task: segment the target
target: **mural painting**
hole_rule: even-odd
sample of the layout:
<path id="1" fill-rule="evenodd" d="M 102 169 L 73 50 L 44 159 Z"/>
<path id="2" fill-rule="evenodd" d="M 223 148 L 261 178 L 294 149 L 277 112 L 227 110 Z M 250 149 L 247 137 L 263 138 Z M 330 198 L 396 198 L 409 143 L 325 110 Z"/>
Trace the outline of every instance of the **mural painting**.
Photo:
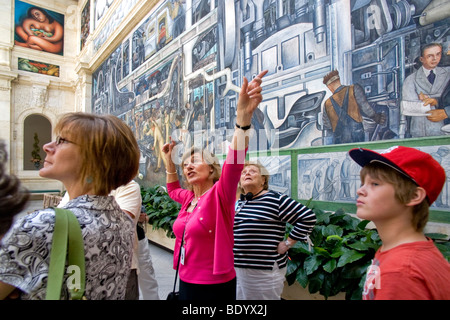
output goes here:
<path id="1" fill-rule="evenodd" d="M 80 33 L 81 37 L 80 42 L 80 49 L 82 50 L 86 42 L 88 36 L 90 32 L 90 25 L 91 27 L 90 20 L 90 1 L 87 1 L 81 13 L 81 29 Z"/>
<path id="2" fill-rule="evenodd" d="M 111 8 L 114 0 L 98 0 L 93 3 L 94 17 L 92 20 L 93 22 L 93 30 L 97 29 L 100 24 L 101 28 L 97 35 L 93 40 L 94 46 L 94 50 L 96 51 L 106 42 L 108 38 L 118 27 L 136 4 L 139 0 L 133 0 L 121 1 L 118 5 L 114 5 L 114 8 Z M 111 14 L 108 13 L 109 10 L 113 10 Z M 104 17 L 109 14 L 108 18 Z"/>
<path id="3" fill-rule="evenodd" d="M 111 6 L 113 4 L 114 0 L 94 0 L 94 18 L 93 20 L 94 26 L 96 29 L 102 19 L 105 15 L 108 10 Z"/>
<path id="4" fill-rule="evenodd" d="M 267 170 L 269 174 L 269 183 L 270 189 L 287 195 L 291 197 L 291 160 L 290 156 L 261 156 L 257 157 L 250 157 L 249 160 L 251 162 L 258 162 L 264 166 Z"/>
<path id="5" fill-rule="evenodd" d="M 18 58 L 18 69 L 21 70 L 36 73 L 43 74 L 51 76 L 59 77 L 60 71 L 60 67 L 56 65 L 36 61 L 23 58 Z"/>
<path id="6" fill-rule="evenodd" d="M 298 156 L 298 199 L 310 199 L 323 201 L 340 202 L 347 202 L 354 203 L 357 197 L 356 192 L 361 184 L 359 172 L 360 167 L 349 156 L 347 152 L 338 152 L 334 153 L 322 153 L 302 155 Z M 448 177 L 450 173 L 450 145 L 439 146 L 417 147 L 417 149 L 431 154 L 444 168 Z M 449 184 L 447 179 L 441 194 L 432 207 L 447 210 L 450 208 L 450 199 Z M 384 149 L 374 150 L 381 153 Z"/>
<path id="7" fill-rule="evenodd" d="M 443 154 L 448 142 L 443 140 L 445 135 L 450 133 L 450 124 L 444 108 L 448 105 L 448 84 L 450 77 L 450 2 L 435 0 L 356 0 L 352 1 L 300 0 L 182 1 L 169 0 L 160 2 L 142 21 L 93 75 L 93 104 L 96 112 L 109 112 L 121 117 L 134 128 L 141 146 L 143 184 L 163 184 L 165 177 L 158 146 L 170 136 L 186 148 L 194 143 L 200 143 L 218 154 L 223 154 L 234 125 L 237 96 L 244 75 L 250 80 L 263 70 L 269 70 L 263 81 L 263 100 L 253 119 L 254 138 L 249 151 L 268 150 L 272 152 L 319 146 L 347 149 L 356 145 L 379 141 L 396 141 L 400 144 L 409 138 L 440 137 L 430 150 L 435 154 Z M 355 191 L 347 176 L 338 174 L 345 161 L 345 154 L 326 153 L 303 155 L 298 160 L 298 199 L 316 199 L 322 201 L 354 201 Z M 292 185 L 289 166 L 274 175 L 274 183 L 282 189 Z M 354 179 L 360 168 L 345 164 Z M 282 157 L 276 158 L 283 163 L 292 163 Z M 447 208 L 448 202 L 443 201 L 438 207 Z M 444 199 L 450 197 L 447 187 Z"/>
<path id="8" fill-rule="evenodd" d="M 15 22 L 14 45 L 24 47 L 56 54 L 63 55 L 64 33 L 64 15 L 17 0 L 15 0 Z"/>
<path id="9" fill-rule="evenodd" d="M 126 86 L 119 89 L 118 83 L 122 77 L 123 71 L 123 59 L 124 55 L 122 51 L 122 46 L 119 46 L 114 52 L 96 72 L 93 78 L 93 101 L 92 106 L 93 112 L 100 113 L 110 113 L 119 116 L 131 110 L 136 104 L 134 91 Z"/>

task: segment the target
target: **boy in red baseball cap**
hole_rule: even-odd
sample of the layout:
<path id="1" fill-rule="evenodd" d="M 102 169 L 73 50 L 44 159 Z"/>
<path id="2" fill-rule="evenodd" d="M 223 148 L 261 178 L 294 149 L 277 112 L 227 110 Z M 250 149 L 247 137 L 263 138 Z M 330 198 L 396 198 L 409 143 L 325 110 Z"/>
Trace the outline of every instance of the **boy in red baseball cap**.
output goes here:
<path id="1" fill-rule="evenodd" d="M 431 240 L 422 233 L 427 222 L 429 214 L 429 207 L 437 198 L 442 189 L 446 179 L 444 170 L 437 161 L 428 154 L 413 148 L 397 146 L 380 153 L 360 148 L 350 150 L 349 154 L 357 163 L 363 167 L 360 173 L 362 185 L 357 191 L 357 216 L 362 219 L 374 221 L 383 244 L 376 253 L 372 263 L 367 272 L 363 295 L 364 300 L 419 299 L 450 300 L 450 265 Z"/>

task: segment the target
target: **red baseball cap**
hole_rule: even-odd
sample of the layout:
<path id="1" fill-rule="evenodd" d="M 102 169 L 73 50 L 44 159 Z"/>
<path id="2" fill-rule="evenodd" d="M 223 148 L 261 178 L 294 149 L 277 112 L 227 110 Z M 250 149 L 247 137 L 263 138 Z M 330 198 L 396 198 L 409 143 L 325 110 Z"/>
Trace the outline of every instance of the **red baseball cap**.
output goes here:
<path id="1" fill-rule="evenodd" d="M 374 162 L 380 162 L 396 170 L 411 180 L 426 191 L 427 197 L 430 205 L 436 200 L 443 188 L 446 178 L 445 172 L 441 165 L 429 154 L 410 147 L 398 146 L 394 146 L 380 153 L 367 149 L 360 148 L 350 149 L 349 154 L 353 160 L 363 167 L 368 164 Z"/>

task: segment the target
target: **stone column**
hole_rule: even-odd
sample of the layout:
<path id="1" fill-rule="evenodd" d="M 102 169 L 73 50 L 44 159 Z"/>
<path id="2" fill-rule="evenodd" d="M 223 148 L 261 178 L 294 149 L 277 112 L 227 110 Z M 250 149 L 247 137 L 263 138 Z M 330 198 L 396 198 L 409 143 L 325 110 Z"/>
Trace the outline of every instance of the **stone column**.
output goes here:
<path id="1" fill-rule="evenodd" d="M 75 104 L 76 108 L 76 111 L 93 112 L 94 107 L 91 103 L 92 91 L 92 73 L 88 67 L 86 63 L 81 62 L 77 64 L 76 69 L 77 77 L 75 98 L 76 98 Z"/>

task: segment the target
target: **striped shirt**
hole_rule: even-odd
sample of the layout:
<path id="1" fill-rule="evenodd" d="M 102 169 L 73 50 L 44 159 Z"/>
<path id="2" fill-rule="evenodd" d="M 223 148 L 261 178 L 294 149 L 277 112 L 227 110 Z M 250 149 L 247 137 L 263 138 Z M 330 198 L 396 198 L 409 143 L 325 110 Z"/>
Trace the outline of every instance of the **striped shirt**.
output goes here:
<path id="1" fill-rule="evenodd" d="M 287 265 L 287 253 L 283 254 L 278 254 L 277 249 L 280 242 L 284 240 L 286 229 L 286 223 L 292 224 L 293 228 L 290 233 L 289 238 L 304 242 L 314 226 L 316 221 L 315 213 L 310 209 L 286 195 L 270 190 L 268 192 L 249 201 L 243 200 L 238 200 L 234 226 L 234 259 L 235 267 L 272 270 L 275 262 L 277 262 L 280 269 Z"/>

